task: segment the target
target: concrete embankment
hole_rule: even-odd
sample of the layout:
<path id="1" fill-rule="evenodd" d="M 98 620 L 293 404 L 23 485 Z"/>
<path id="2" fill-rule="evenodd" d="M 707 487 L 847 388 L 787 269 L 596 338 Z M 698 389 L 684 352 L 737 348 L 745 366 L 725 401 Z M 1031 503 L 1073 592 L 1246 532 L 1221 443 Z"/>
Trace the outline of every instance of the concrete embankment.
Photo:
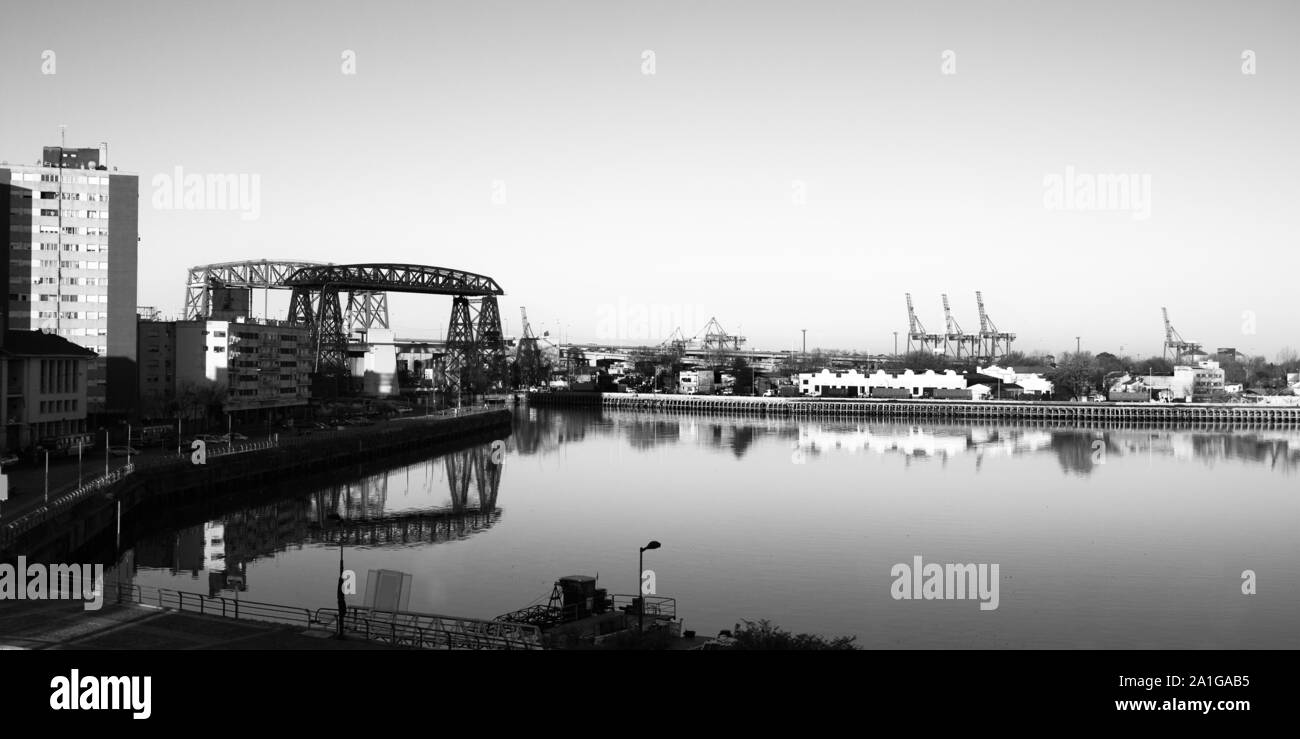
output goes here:
<path id="1" fill-rule="evenodd" d="M 755 415 L 798 418 L 813 417 L 875 418 L 940 421 L 1017 421 L 1050 423 L 1077 426 L 1124 426 L 1285 427 L 1300 427 L 1300 406 L 1278 406 L 1166 403 L 1104 403 L 841 399 L 716 396 L 616 393 L 552 392 L 528 394 L 528 403 L 535 406 L 590 407 L 633 410 Z"/>
<path id="2" fill-rule="evenodd" d="M 37 524 L 10 536 L 0 544 L 0 561 L 11 560 L 21 553 L 34 562 L 50 557 L 60 557 L 89 548 L 94 541 L 114 543 L 120 515 L 124 519 L 141 507 L 156 510 L 169 504 L 184 505 L 205 498 L 314 476 L 324 472 L 371 463 L 386 457 L 399 457 L 462 439 L 485 439 L 497 433 L 502 438 L 510 433 L 511 413 L 503 409 L 455 416 L 407 419 L 341 431 L 319 432 L 311 436 L 286 438 L 277 446 L 225 456 L 210 456 L 203 465 L 191 463 L 188 458 L 140 469 L 74 505 L 50 514 Z"/>

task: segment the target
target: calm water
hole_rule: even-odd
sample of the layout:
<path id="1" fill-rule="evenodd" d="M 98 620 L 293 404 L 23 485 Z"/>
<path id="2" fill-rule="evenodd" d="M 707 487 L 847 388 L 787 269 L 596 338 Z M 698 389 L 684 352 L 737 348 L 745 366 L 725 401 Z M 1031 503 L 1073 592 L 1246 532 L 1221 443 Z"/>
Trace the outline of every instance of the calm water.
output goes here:
<path id="1" fill-rule="evenodd" d="M 709 634 L 745 619 L 767 618 L 789 630 L 856 636 L 868 647 L 1015 647 L 1300 648 L 1300 474 L 1300 433 L 1276 431 L 1221 433 L 1158 430 L 1076 431 L 1024 426 L 960 426 L 832 421 L 818 422 L 521 408 L 498 467 L 488 444 L 299 494 L 140 541 L 123 562 L 140 584 L 232 596 L 230 573 L 243 573 L 242 599 L 318 607 L 333 605 L 339 555 L 325 516 L 336 511 L 366 543 L 345 546 L 346 566 L 358 573 L 361 604 L 368 570 L 384 568 L 412 574 L 411 610 L 490 618 L 546 599 L 556 578 L 571 574 L 599 575 L 599 586 L 621 594 L 635 591 L 638 546 L 657 538 L 664 547 L 645 555 L 660 594 L 675 597 L 686 628 Z M 975 600 L 894 600 L 891 568 L 918 555 L 926 562 L 999 564 L 999 608 L 984 612 Z M 1242 595 L 1242 570 L 1256 572 L 1258 594 Z M 436 519 L 426 512 L 449 509 L 459 514 Z"/>

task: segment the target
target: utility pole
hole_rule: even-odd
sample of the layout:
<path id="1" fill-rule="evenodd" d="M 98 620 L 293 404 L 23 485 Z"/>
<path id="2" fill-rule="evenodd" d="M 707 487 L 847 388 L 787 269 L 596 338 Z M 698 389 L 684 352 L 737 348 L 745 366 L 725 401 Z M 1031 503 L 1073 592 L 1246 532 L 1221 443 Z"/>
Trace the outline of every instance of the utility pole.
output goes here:
<path id="1" fill-rule="evenodd" d="M 1076 354 L 1081 353 L 1081 337 L 1076 336 Z"/>
<path id="2" fill-rule="evenodd" d="M 894 338 L 894 355 L 896 359 L 898 355 L 898 332 L 894 330 L 893 334 Z"/>
<path id="3" fill-rule="evenodd" d="M 801 329 L 802 335 L 802 354 L 806 356 L 806 329 Z"/>

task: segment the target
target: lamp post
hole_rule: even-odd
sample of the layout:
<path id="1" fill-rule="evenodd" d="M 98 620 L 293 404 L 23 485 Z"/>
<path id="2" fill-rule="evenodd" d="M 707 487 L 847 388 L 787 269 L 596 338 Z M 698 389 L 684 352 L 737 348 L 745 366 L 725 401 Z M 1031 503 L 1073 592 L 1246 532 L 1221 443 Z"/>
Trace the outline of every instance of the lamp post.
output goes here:
<path id="1" fill-rule="evenodd" d="M 342 516 L 332 511 L 328 516 L 329 520 L 338 524 L 339 546 L 339 573 L 336 593 L 338 613 L 336 636 L 338 640 L 344 640 L 344 623 L 347 607 L 344 591 L 344 533 Z"/>
<path id="2" fill-rule="evenodd" d="M 653 540 L 639 549 L 639 568 L 636 583 L 636 588 L 638 595 L 639 604 L 638 613 L 639 620 L 638 629 L 638 633 L 643 633 L 644 627 L 645 595 L 641 591 L 641 584 L 644 571 L 643 563 L 644 559 L 644 552 L 648 550 L 659 549 L 661 545 L 659 541 Z"/>

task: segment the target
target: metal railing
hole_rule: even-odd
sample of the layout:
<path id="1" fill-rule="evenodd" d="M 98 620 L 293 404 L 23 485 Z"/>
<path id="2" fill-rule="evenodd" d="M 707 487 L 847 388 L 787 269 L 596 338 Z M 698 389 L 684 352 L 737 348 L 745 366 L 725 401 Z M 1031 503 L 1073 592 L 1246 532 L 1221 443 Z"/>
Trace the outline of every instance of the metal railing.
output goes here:
<path id="1" fill-rule="evenodd" d="M 263 621 L 300 626 L 310 628 L 314 625 L 312 609 L 196 593 L 124 583 L 114 583 L 117 603 L 129 602 L 181 611 L 239 619 Z"/>
<path id="2" fill-rule="evenodd" d="M 235 444 L 228 442 L 209 442 L 206 458 L 215 458 L 250 452 L 279 448 L 279 434 L 275 434 L 267 439 L 259 441 L 250 441 L 239 444 Z M 192 451 L 183 449 L 173 458 L 189 461 Z"/>
<path id="3" fill-rule="evenodd" d="M 92 494 L 102 490 L 124 479 L 136 470 L 135 464 L 126 464 L 86 483 L 66 493 L 62 493 L 27 512 L 0 528 L 0 546 L 9 546 L 14 538 L 30 530 L 50 517 L 74 505 Z"/>
<path id="4" fill-rule="evenodd" d="M 348 608 L 344 621 L 344 630 L 348 635 L 391 646 L 430 649 L 514 649 L 533 650 L 542 648 L 541 631 L 534 626 L 406 611 L 385 611 L 366 608 Z M 338 609 L 324 607 L 315 609 L 197 593 L 126 583 L 112 583 L 118 603 L 134 603 L 185 612 L 302 627 L 308 629 L 337 630 Z"/>
<path id="5" fill-rule="evenodd" d="M 393 646 L 428 649 L 518 650 L 538 650 L 543 648 L 541 630 L 532 625 L 481 619 L 454 617 L 407 611 L 392 611 L 363 608 L 349 608 L 344 619 L 344 631 L 359 635 L 368 640 Z M 317 610 L 315 617 L 318 623 L 337 627 L 337 609 L 322 608 Z"/>
<path id="6" fill-rule="evenodd" d="M 676 603 L 674 598 L 664 596 L 648 595 L 644 596 L 621 594 L 611 594 L 609 597 L 615 610 L 623 610 L 631 615 L 638 615 L 637 603 L 640 599 L 644 599 L 644 612 L 646 616 L 672 619 L 676 619 Z"/>

